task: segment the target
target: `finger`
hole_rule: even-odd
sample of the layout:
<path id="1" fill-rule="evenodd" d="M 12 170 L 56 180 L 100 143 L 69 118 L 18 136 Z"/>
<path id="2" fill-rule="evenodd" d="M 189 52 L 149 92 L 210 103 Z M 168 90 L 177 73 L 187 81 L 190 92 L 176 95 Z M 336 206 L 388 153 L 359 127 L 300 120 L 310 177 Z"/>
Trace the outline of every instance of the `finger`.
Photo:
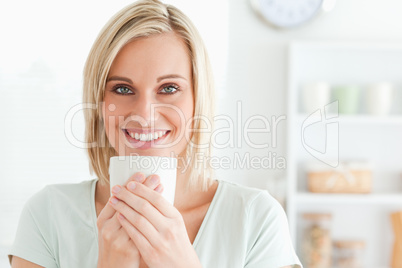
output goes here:
<path id="1" fill-rule="evenodd" d="M 148 241 L 147 237 L 142 234 L 137 228 L 130 224 L 130 223 L 127 218 L 126 218 L 121 214 L 119 212 L 118 219 L 123 229 L 125 230 L 140 252 L 149 252 L 152 247 L 150 241 Z"/>
<path id="2" fill-rule="evenodd" d="M 151 189 L 156 189 L 160 183 L 160 179 L 158 175 L 154 174 L 148 176 L 143 183 L 146 186 Z"/>
<path id="3" fill-rule="evenodd" d="M 127 248 L 130 248 L 130 251 L 136 251 L 138 250 L 134 242 L 128 234 L 127 232 L 122 226 L 120 222 L 117 217 L 118 213 L 116 213 L 116 219 L 118 222 L 119 226 L 121 226 L 119 230 L 113 233 L 113 242 L 115 248 L 114 249 L 118 248 L 121 250 L 127 250 Z"/>
<path id="4" fill-rule="evenodd" d="M 140 172 L 138 172 L 129 178 L 129 180 L 123 185 L 125 186 L 131 181 L 135 181 L 143 184 L 151 189 L 157 190 L 156 189 L 160 184 L 160 179 L 158 175 L 156 174 L 151 175 L 146 178 L 144 174 Z M 160 192 L 161 188 L 161 186 L 159 189 Z"/>
<path id="5" fill-rule="evenodd" d="M 124 202 L 115 198 L 111 200 L 114 202 L 114 207 L 120 216 L 121 213 L 129 223 L 143 234 L 148 239 L 151 244 L 156 245 L 159 243 L 158 236 L 159 238 L 158 231 L 150 220 L 136 211 L 131 207 Z M 147 214 L 151 215 L 151 218 L 156 219 L 156 223 L 163 221 L 163 216 L 154 208 L 148 203 L 148 207 L 152 207 L 153 213 L 150 213 L 149 209 L 147 209 Z M 138 199 L 142 199 L 144 203 L 146 201 L 139 197 L 135 197 Z"/>
<path id="6" fill-rule="evenodd" d="M 159 176 L 155 174 L 148 176 L 148 178 L 143 182 L 141 182 L 145 177 L 143 173 L 139 172 L 137 172 L 127 180 L 125 184 L 122 186 L 125 186 L 132 181 L 136 181 L 143 184 L 149 188 L 158 192 L 158 193 L 162 193 L 163 189 L 163 185 L 160 182 Z M 122 188 L 124 188 L 119 185 L 115 185 L 112 189 L 111 194 L 112 194 L 116 195 Z M 134 176 L 139 176 L 137 177 Z"/>
<path id="7" fill-rule="evenodd" d="M 141 197 L 134 194 L 126 188 L 120 187 L 113 187 L 113 194 L 118 200 L 112 200 L 116 203 L 112 204 L 117 211 L 119 207 L 117 203 L 119 199 L 126 204 L 133 210 L 137 211 L 149 221 L 151 225 L 155 226 L 156 229 L 159 230 L 160 224 L 164 221 L 164 217 L 158 209 L 153 206 L 149 201 Z M 143 186 L 148 189 L 156 195 L 161 195 L 153 190 L 152 190 L 141 184 Z M 125 216 L 129 215 L 122 211 Z M 129 183 L 134 183 L 133 181 Z"/>
<path id="8" fill-rule="evenodd" d="M 154 207 L 163 215 L 169 218 L 173 218 L 177 217 L 179 212 L 160 194 L 146 187 L 145 185 L 134 182 L 130 182 L 127 186 L 128 190 L 138 196 L 146 200 Z M 146 211 L 143 210 L 148 207 L 141 202 L 137 202 L 143 205 L 141 206 L 137 204 L 133 204 L 133 208 L 140 213 L 146 217 Z"/>
<path id="9" fill-rule="evenodd" d="M 144 183 L 144 182 L 146 179 L 144 173 L 140 172 L 137 172 L 131 176 L 126 182 L 124 185 L 125 186 L 131 181 L 135 181 L 139 183 Z"/>
<path id="10" fill-rule="evenodd" d="M 162 184 L 160 184 L 156 187 L 158 188 L 155 188 L 155 191 L 161 194 L 163 192 L 164 188 Z"/>
<path id="11" fill-rule="evenodd" d="M 105 222 L 113 217 L 116 211 L 110 203 L 110 197 L 108 202 L 107 203 L 100 213 L 97 220 L 98 227 L 103 225 Z"/>
<path id="12" fill-rule="evenodd" d="M 115 232 L 121 229 L 122 227 L 117 217 L 118 216 L 118 212 L 114 209 L 115 212 L 112 218 L 105 222 L 103 228 L 106 229 L 111 232 Z"/>
<path id="13" fill-rule="evenodd" d="M 145 178 L 145 176 L 142 172 L 138 172 L 129 177 L 129 179 L 122 185 L 125 186 L 129 183 L 129 182 L 134 181 L 145 184 L 148 187 L 152 189 L 156 189 L 159 184 L 160 184 L 158 175 L 152 175 L 147 178 Z M 157 176 L 157 179 L 151 177 L 156 176 Z M 158 182 L 156 183 L 155 184 L 155 179 Z"/>
<path id="14" fill-rule="evenodd" d="M 117 216 L 118 212 L 116 212 L 112 218 L 105 222 L 102 226 L 98 226 L 99 237 L 108 242 L 113 241 L 115 240 L 117 236 L 116 237 L 117 234 L 122 228 L 121 224 L 117 218 Z"/>
<path id="15" fill-rule="evenodd" d="M 118 224 L 120 227 L 121 228 L 114 233 L 114 237 L 117 244 L 118 243 L 125 244 L 126 243 L 130 240 L 131 240 L 130 236 L 128 234 L 125 230 L 121 223 L 118 219 L 118 213 L 116 213 L 116 220 Z"/>

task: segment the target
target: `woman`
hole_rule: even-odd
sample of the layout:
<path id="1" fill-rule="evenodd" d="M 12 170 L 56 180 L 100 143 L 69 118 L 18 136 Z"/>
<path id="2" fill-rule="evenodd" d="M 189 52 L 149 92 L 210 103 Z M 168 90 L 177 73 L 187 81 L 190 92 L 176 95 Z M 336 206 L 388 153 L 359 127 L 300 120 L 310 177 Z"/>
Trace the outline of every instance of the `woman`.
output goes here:
<path id="1" fill-rule="evenodd" d="M 199 158 L 206 159 L 210 157 L 210 133 L 206 132 L 207 120 L 212 123 L 213 107 L 213 86 L 207 53 L 197 31 L 188 18 L 175 8 L 156 1 L 138 1 L 116 14 L 103 29 L 94 44 L 87 61 L 84 72 L 84 102 L 97 105 L 97 109 L 85 109 L 86 129 L 86 140 L 89 145 L 88 151 L 91 167 L 99 179 L 76 184 L 49 186 L 31 198 L 25 207 L 21 217 L 16 239 L 10 254 L 13 267 L 250 267 L 289 267 L 293 265 L 301 266 L 290 242 L 286 217 L 281 207 L 267 192 L 213 179 L 210 167 L 194 160 Z M 152 175 L 146 178 L 140 173 L 135 174 L 123 186 L 115 185 L 110 193 L 108 168 L 110 156 L 132 154 L 176 157 L 182 161 L 177 170 L 177 182 L 174 206 L 160 196 L 163 188 L 157 175 Z"/>

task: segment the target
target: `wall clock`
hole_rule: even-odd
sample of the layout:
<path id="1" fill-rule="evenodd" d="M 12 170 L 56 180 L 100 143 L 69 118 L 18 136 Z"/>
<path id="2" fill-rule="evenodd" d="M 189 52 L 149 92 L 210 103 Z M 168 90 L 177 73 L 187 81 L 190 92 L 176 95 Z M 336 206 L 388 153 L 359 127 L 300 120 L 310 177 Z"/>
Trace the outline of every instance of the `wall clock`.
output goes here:
<path id="1" fill-rule="evenodd" d="M 335 5 L 336 0 L 250 0 L 252 7 L 263 19 L 273 26 L 280 28 L 292 28 L 303 24 L 311 20 L 323 11 L 330 11 Z"/>

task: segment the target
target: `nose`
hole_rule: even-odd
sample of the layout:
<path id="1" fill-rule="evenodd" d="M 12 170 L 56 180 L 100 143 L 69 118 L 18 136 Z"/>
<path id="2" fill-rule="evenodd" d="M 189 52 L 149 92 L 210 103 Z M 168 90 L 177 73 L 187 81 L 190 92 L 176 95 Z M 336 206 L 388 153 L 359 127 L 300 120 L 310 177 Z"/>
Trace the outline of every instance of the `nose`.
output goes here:
<path id="1" fill-rule="evenodd" d="M 150 127 L 155 124 L 154 123 L 158 117 L 157 113 L 153 107 L 153 104 L 155 104 L 155 101 L 151 94 L 139 94 L 137 99 L 133 105 L 132 112 L 130 113 L 136 117 L 136 121 L 142 126 L 140 127 Z"/>

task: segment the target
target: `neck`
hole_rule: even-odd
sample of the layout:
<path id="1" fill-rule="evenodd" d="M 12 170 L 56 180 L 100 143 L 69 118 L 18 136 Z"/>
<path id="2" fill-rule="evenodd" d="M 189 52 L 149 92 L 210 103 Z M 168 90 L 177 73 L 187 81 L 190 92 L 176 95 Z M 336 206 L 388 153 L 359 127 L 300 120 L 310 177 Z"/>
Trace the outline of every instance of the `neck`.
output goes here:
<path id="1" fill-rule="evenodd" d="M 188 208 L 192 207 L 198 202 L 197 197 L 201 191 L 201 189 L 193 189 L 195 188 L 188 187 L 188 182 L 190 173 L 188 170 L 186 171 L 179 167 L 177 170 L 176 191 L 175 194 L 175 204 L 174 202 L 175 207 L 179 210 L 184 210 Z"/>
<path id="2" fill-rule="evenodd" d="M 102 208 L 106 205 L 110 197 L 110 188 L 109 184 L 105 183 L 101 184 L 99 180 L 98 181 L 96 186 L 95 197 L 95 202 L 98 204 L 95 204 L 101 208 Z"/>

